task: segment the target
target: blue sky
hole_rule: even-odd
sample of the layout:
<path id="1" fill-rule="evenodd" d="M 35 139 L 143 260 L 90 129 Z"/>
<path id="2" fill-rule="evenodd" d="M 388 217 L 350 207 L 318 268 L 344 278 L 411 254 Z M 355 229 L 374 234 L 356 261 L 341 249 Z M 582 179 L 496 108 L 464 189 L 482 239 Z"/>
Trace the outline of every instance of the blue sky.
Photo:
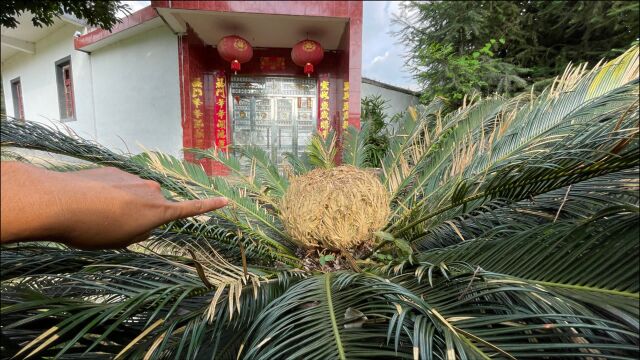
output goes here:
<path id="1" fill-rule="evenodd" d="M 396 27 L 391 24 L 392 15 L 400 11 L 401 1 L 365 1 L 363 7 L 362 70 L 363 76 L 369 78 L 394 85 L 411 89 L 418 90 L 417 84 L 412 78 L 410 73 L 404 68 L 404 55 L 406 48 L 402 45 L 390 34 Z"/>
<path id="2" fill-rule="evenodd" d="M 365 1 L 363 7 L 362 72 L 365 77 L 394 85 L 411 89 L 418 90 L 417 84 L 405 68 L 403 55 L 406 51 L 405 47 L 398 43 L 396 39 L 389 33 L 395 29 L 391 23 L 392 15 L 399 12 L 401 1 Z M 129 4 L 133 12 L 149 5 L 150 1 L 122 1 Z"/>

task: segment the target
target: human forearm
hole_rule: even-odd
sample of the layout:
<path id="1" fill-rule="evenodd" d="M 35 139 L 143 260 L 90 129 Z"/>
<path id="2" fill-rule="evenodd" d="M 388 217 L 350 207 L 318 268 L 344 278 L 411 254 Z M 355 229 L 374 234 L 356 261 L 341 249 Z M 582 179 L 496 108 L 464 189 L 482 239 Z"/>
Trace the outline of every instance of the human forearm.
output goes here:
<path id="1" fill-rule="evenodd" d="M 4 243 L 52 238 L 59 235 L 60 206 L 55 194 L 52 189 L 59 180 L 59 174 L 57 173 L 19 162 L 1 162 L 1 191 L 0 195 L 1 205 L 0 241 Z"/>
<path id="2" fill-rule="evenodd" d="M 103 168 L 66 172 L 55 172 L 16 162 L 2 162 L 2 200 L 1 243 L 35 240 L 57 241 L 76 247 L 85 249 L 118 248 L 146 239 L 153 228 L 177 219 L 202 214 L 225 206 L 227 202 L 225 198 L 218 198 L 177 202 L 171 202 L 164 198 L 158 183 L 143 179 L 114 168 Z"/>

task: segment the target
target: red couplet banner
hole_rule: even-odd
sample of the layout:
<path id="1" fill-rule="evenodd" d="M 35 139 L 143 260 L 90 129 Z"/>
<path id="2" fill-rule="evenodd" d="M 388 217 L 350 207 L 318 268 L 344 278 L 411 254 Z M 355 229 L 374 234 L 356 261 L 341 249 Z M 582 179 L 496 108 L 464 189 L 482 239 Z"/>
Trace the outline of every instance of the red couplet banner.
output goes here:
<path id="1" fill-rule="evenodd" d="M 223 151 L 227 151 L 228 142 L 227 111 L 227 94 L 226 79 L 223 73 L 215 77 L 215 95 L 214 118 L 214 132 L 215 146 Z"/>

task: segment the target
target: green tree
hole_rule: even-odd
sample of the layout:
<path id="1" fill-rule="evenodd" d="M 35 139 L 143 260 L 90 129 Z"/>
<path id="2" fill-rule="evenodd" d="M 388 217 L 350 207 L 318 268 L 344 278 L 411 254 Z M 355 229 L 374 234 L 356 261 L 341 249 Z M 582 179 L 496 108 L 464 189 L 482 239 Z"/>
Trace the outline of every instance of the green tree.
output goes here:
<path id="1" fill-rule="evenodd" d="M 576 67 L 538 95 L 496 96 L 466 102 L 465 106 L 442 116 L 440 102 L 408 110 L 379 165 L 382 171 L 353 171 L 363 177 L 376 175 L 389 203 L 387 220 L 371 247 L 335 250 L 307 247 L 284 228 L 283 200 L 299 178 L 336 166 L 334 141 L 314 138 L 305 156 L 289 158 L 291 171 L 283 175 L 265 152 L 251 147 L 238 150 L 252 161 L 251 173 L 243 173 L 239 159 L 212 149 L 196 153 L 226 163 L 234 177 L 208 177 L 201 167 L 154 151 L 131 157 L 35 123 L 8 120 L 0 126 L 1 144 L 70 155 L 100 165 L 114 166 L 160 183 L 169 197 L 181 200 L 225 195 L 232 205 L 216 212 L 166 225 L 143 244 L 119 251 L 81 251 L 45 243 L 22 244 L 0 251 L 3 356 L 52 358 L 215 359 L 549 359 L 602 358 L 631 360 L 640 357 L 638 327 L 640 284 L 639 158 L 638 47 L 611 61 L 590 71 Z M 351 166 L 364 167 L 364 134 L 351 128 L 345 138 L 342 159 Z M 351 217 L 339 208 L 325 216 Z M 345 177 L 345 190 L 335 183 L 335 191 L 352 191 Z"/>
<path id="2" fill-rule="evenodd" d="M 547 82 L 571 63 L 587 63 L 593 65 L 602 58 L 616 56 L 639 38 L 639 2 L 613 1 L 453 1 L 412 1 L 406 5 L 401 16 L 396 17 L 395 22 L 401 27 L 396 35 L 411 47 L 408 65 L 424 88 L 424 100 L 428 102 L 434 96 L 441 96 L 451 101 L 454 107 L 460 104 L 463 96 L 474 91 L 485 94 L 519 91 L 534 83 Z"/>
<path id="3" fill-rule="evenodd" d="M 118 12 L 128 13 L 131 10 L 129 6 L 118 1 L 56 0 L 8 0 L 0 2 L 0 25 L 7 28 L 15 28 L 18 24 L 17 17 L 24 12 L 30 12 L 33 16 L 32 21 L 33 25 L 39 27 L 52 25 L 55 18 L 63 14 L 71 14 L 79 18 L 86 20 L 90 26 L 99 27 L 110 30 L 115 24 L 121 21 L 117 16 Z"/>

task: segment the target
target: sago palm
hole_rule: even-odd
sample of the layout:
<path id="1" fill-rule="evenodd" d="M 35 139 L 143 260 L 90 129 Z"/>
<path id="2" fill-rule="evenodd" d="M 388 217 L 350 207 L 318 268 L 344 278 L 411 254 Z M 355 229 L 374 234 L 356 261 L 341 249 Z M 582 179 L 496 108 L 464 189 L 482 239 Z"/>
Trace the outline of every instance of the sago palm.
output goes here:
<path id="1" fill-rule="evenodd" d="M 362 131 L 348 130 L 339 153 L 334 140 L 315 138 L 303 156 L 290 155 L 281 169 L 262 151 L 253 147 L 234 149 L 235 157 L 212 150 L 197 150 L 197 155 L 223 162 L 233 174 L 229 177 L 208 177 L 201 167 L 164 154 L 149 152 L 134 156 L 119 155 L 100 146 L 35 123 L 7 120 L 1 124 L 3 152 L 18 147 L 72 156 L 99 166 L 113 166 L 160 183 L 170 199 L 191 199 L 225 195 L 231 206 L 204 216 L 175 222 L 158 229 L 149 240 L 121 251 L 80 251 L 48 243 L 32 243 L 2 249 L 2 357 L 177 359 L 527 359 L 637 359 L 639 342 L 638 47 L 634 47 L 618 58 L 588 70 L 583 66 L 570 68 L 542 93 L 468 100 L 461 109 L 442 117 L 438 101 L 408 111 L 380 164 L 373 169 L 361 168 L 367 156 Z M 49 166 L 64 171 L 80 165 L 55 163 Z"/>

